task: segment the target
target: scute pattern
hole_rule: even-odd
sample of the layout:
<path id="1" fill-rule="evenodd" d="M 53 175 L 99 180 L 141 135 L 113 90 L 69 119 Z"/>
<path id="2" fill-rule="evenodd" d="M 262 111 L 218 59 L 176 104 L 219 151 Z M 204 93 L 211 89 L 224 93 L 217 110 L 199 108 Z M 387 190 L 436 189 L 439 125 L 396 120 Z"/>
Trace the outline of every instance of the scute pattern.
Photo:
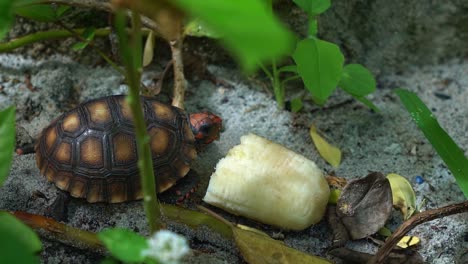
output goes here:
<path id="1" fill-rule="evenodd" d="M 43 130 L 36 146 L 36 162 L 43 175 L 50 181 L 54 182 L 58 188 L 69 192 L 73 197 L 86 198 L 88 202 L 107 202 L 114 203 L 143 198 L 138 174 L 137 161 L 138 157 L 131 115 L 124 96 L 108 96 L 82 104 L 59 117 Z M 187 174 L 191 162 L 196 156 L 195 142 L 193 134 L 187 131 L 190 127 L 186 115 L 181 109 L 163 104 L 151 98 L 142 97 L 146 122 L 151 139 L 151 144 L 153 155 L 153 163 L 156 174 L 158 192 L 164 191 L 170 187 L 179 179 Z"/>

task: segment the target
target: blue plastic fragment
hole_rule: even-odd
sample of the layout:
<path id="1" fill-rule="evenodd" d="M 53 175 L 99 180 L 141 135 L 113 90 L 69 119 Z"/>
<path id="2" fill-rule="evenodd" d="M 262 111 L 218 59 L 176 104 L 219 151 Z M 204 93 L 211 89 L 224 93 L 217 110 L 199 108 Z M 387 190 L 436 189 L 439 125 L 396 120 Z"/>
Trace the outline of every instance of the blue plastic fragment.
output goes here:
<path id="1" fill-rule="evenodd" d="M 421 184 L 425 181 L 424 180 L 422 176 L 418 175 L 417 177 L 416 175 L 415 181 L 416 179 L 416 183 Z"/>

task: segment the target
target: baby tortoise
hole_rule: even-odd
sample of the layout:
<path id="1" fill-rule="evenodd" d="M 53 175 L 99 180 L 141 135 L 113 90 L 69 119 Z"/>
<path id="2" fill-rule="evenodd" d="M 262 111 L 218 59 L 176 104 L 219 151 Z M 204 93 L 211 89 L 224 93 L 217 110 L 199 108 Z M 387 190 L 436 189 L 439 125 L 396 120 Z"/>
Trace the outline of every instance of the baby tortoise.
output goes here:
<path id="1" fill-rule="evenodd" d="M 138 158 L 131 112 L 124 95 L 100 98 L 84 103 L 60 116 L 44 129 L 35 146 L 37 165 L 43 174 L 60 189 L 70 193 L 73 197 L 84 198 L 91 203 L 99 202 L 116 203 L 133 200 L 142 199 L 142 192 L 137 164 Z M 191 163 L 197 155 L 197 149 L 218 139 L 222 124 L 221 118 L 209 112 L 197 113 L 189 115 L 179 108 L 164 104 L 148 97 L 142 97 L 143 108 L 148 132 L 150 137 L 153 165 L 155 172 L 158 192 L 163 192 L 175 184 L 177 180 L 182 178 L 189 172 Z"/>

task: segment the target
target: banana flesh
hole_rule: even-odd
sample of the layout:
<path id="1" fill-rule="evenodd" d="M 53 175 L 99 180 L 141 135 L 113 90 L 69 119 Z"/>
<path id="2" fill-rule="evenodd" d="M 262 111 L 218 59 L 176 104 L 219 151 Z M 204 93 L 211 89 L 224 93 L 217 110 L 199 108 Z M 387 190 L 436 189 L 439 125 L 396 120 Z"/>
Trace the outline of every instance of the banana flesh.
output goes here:
<path id="1" fill-rule="evenodd" d="M 226 157 L 219 161 L 214 172 L 211 176 L 207 192 L 203 200 L 208 203 L 232 213 L 286 229 L 297 230 L 302 230 L 318 222 L 324 215 L 330 192 L 329 187 L 321 171 L 314 162 L 280 145 L 253 134 L 241 136 L 241 144 L 230 149 Z"/>

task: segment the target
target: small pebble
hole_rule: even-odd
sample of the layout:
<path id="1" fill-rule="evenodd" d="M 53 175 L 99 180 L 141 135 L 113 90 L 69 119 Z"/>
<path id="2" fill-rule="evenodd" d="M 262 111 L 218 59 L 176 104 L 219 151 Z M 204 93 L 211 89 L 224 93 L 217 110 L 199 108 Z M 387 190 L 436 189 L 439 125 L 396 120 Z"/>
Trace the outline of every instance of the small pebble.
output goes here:
<path id="1" fill-rule="evenodd" d="M 416 175 L 415 181 L 416 179 L 416 183 L 421 184 L 425 181 L 424 180 L 422 176 L 418 175 L 417 177 Z"/>

